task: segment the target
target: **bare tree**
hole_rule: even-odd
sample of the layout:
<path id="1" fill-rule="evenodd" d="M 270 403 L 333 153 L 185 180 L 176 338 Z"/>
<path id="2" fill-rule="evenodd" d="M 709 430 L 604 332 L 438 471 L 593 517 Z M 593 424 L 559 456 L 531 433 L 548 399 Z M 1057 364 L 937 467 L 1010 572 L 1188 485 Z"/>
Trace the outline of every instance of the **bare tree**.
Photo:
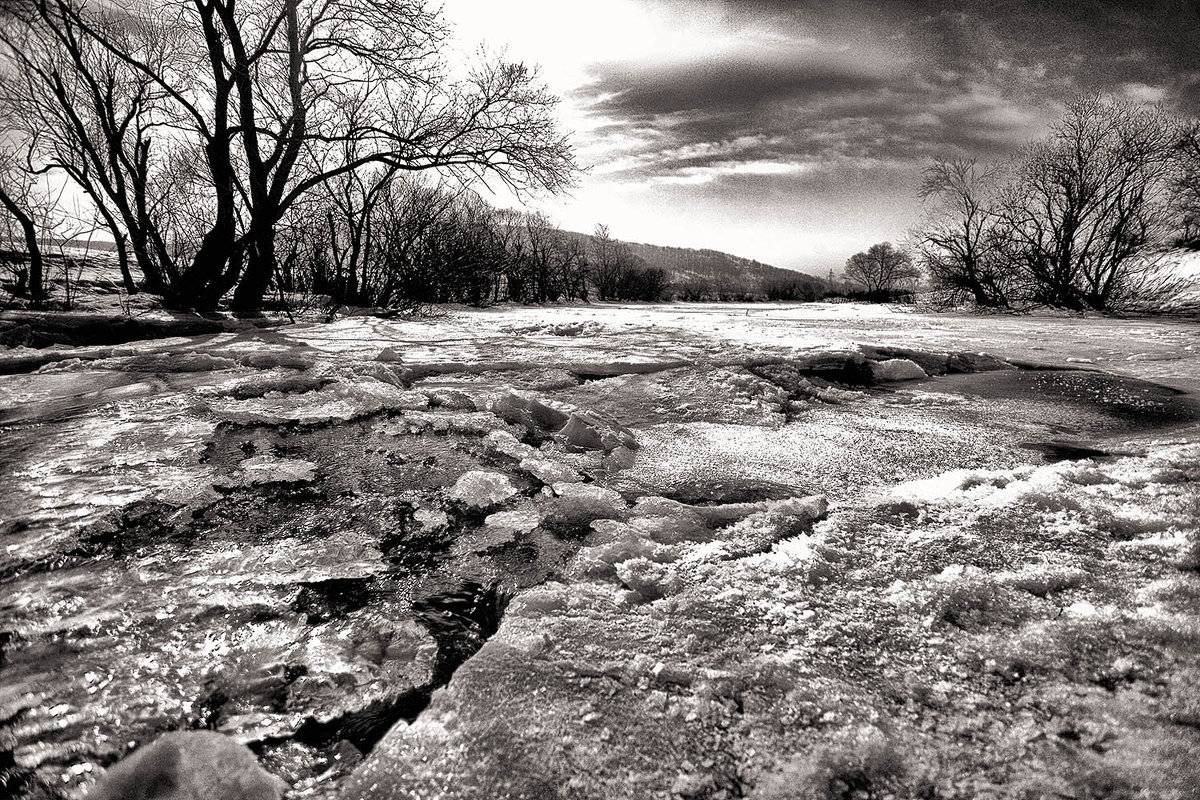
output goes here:
<path id="1" fill-rule="evenodd" d="M 408 177 L 388 182 L 381 191 L 370 219 L 372 244 L 363 265 L 359 291 L 362 302 L 384 307 L 399 308 L 413 308 L 436 300 L 437 267 L 427 256 L 429 239 L 440 222 L 449 213 L 459 193 L 446 191 L 443 187 Z"/>
<path id="2" fill-rule="evenodd" d="M 175 120 L 166 113 L 163 93 L 149 77 L 133 69 L 108 48 L 115 46 L 161 68 L 169 51 L 168 37 L 147 21 L 105 6 L 96 9 L 88 23 L 106 34 L 108 47 L 96 42 L 78 20 L 76 8 L 63 0 L 16 0 L 0 28 L 0 47 L 14 73 L 0 93 L 0 103 L 11 120 L 29 138 L 43 169 L 64 173 L 88 196 L 116 242 L 119 264 L 127 291 L 137 291 L 130 268 L 131 255 L 149 289 L 161 293 L 167 286 L 172 260 L 155 219 L 155 199 L 150 196 L 151 176 L 157 165 L 151 140 L 171 141 L 166 132 Z"/>
<path id="3" fill-rule="evenodd" d="M 883 299 L 899 290 L 911 286 L 920 276 L 909 253 L 888 242 L 883 242 L 871 246 L 867 251 L 855 254 L 846 262 L 845 273 L 846 277 L 862 285 L 869 298 Z"/>
<path id="4" fill-rule="evenodd" d="M 993 307 L 1007 306 L 1013 281 L 1012 266 L 1000 249 L 1001 217 L 996 209 L 1000 169 L 995 166 L 981 166 L 972 158 L 936 162 L 927 169 L 919 195 L 930 206 L 925 222 L 916 235 L 921 264 L 930 276 L 935 286 L 949 290 L 954 294 L 967 294 L 978 306 Z"/>
<path id="5" fill-rule="evenodd" d="M 323 185 L 323 195 L 314 194 L 292 206 L 312 206 L 307 214 L 299 214 L 301 227 L 307 217 L 309 227 L 327 231 L 330 266 L 334 274 L 328 278 L 339 302 L 357 304 L 362 301 L 361 288 L 368 280 L 366 274 L 374 246 L 376 208 L 391 186 L 397 171 L 386 166 L 349 172 L 332 178 Z"/>
<path id="6" fill-rule="evenodd" d="M 1171 180 L 1176 164 L 1178 135 L 1175 123 L 1159 109 L 1093 96 L 1074 100 L 1048 141 L 1031 146 L 1021 162 L 1003 210 L 1006 254 L 1028 278 L 1031 300 L 1069 309 L 1110 311 L 1158 305 L 1178 288 L 1160 268 L 1160 255 L 1171 228 L 1170 200 Z"/>
<path id="7" fill-rule="evenodd" d="M 464 78 L 455 80 L 443 58 L 445 29 L 438 13 L 421 0 L 200 0 L 138 9 L 139 17 L 107 4 L 88 5 L 82 0 L 18 0 L 27 11 L 27 27 L 58 45 L 60 53 L 99 52 L 118 63 L 145 97 L 105 112 L 129 131 L 131 118 L 139 135 L 169 119 L 174 141 L 203 153 L 211 218 L 189 262 L 169 275 L 168 297 L 173 304 L 211 309 L 231 287 L 235 308 L 258 308 L 276 269 L 275 230 L 295 203 L 330 180 L 376 165 L 395 171 L 443 171 L 464 180 L 496 178 L 516 190 L 559 190 L 571 183 L 575 167 L 567 141 L 556 129 L 553 112 L 556 101 L 523 65 L 487 60 Z M 115 158 L 139 185 L 148 185 L 148 137 L 117 140 L 78 128 L 81 139 L 107 163 Z M 54 72 L 27 62 L 42 86 L 53 84 Z M 137 114 L 150 103 L 168 110 L 148 119 Z M 162 36 L 128 38 L 126 31 L 148 28 Z M 138 200 L 128 216 L 142 218 Z M 110 202 L 121 195 L 102 186 Z"/>
<path id="8" fill-rule="evenodd" d="M 621 267 L 620 243 L 612 238 L 609 227 L 603 224 L 597 224 L 590 240 L 591 250 L 590 262 L 591 266 L 591 276 L 600 300 L 608 300 L 614 298 Z"/>
<path id="9" fill-rule="evenodd" d="M 1177 205 L 1176 212 L 1179 217 L 1180 231 L 1179 242 L 1185 246 L 1195 248 L 1200 247 L 1200 121 L 1194 121 L 1183 130 L 1180 137 L 1179 150 L 1180 167 L 1174 182 L 1174 191 Z"/>
<path id="10" fill-rule="evenodd" d="M 559 231 L 552 254 L 555 261 L 556 279 L 563 297 L 572 300 L 580 299 L 587 301 L 589 296 L 588 285 L 590 266 L 585 242 Z"/>
<path id="11" fill-rule="evenodd" d="M 557 242 L 557 233 L 547 216 L 539 212 L 523 214 L 522 234 L 520 240 L 520 250 L 525 266 L 525 274 L 530 290 L 524 299 L 540 303 L 557 300 L 559 294 L 554 273 L 555 258 L 554 253 Z"/>
<path id="12" fill-rule="evenodd" d="M 16 146 L 0 148 L 0 205 L 6 217 L 16 224 L 24 245 L 28 266 L 17 268 L 16 294 L 27 294 L 35 303 L 45 300 L 44 258 L 39 237 L 39 217 L 44 210 L 39 205 L 34 195 L 38 177 L 33 170 L 23 165 Z"/>
<path id="13" fill-rule="evenodd" d="M 608 226 L 598 224 L 591 238 L 591 253 L 589 261 L 589 273 L 600 300 L 631 299 L 623 296 L 623 287 L 627 290 L 632 284 L 630 278 L 631 271 L 645 267 L 625 243 L 611 237 Z"/>

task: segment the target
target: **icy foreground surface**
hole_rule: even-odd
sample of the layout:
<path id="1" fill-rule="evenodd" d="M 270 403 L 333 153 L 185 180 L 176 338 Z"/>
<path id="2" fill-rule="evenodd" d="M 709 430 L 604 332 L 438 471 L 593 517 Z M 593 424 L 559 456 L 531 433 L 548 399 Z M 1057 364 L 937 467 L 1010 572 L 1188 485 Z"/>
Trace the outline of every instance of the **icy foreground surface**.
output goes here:
<path id="1" fill-rule="evenodd" d="M 755 305 L 494 310 L 416 321 L 361 319 L 105 347 L 0 352 L 0 381 L 0 577 L 6 594 L 0 624 L 0 782 L 18 798 L 82 798 L 101 769 L 167 729 L 213 728 L 249 744 L 294 797 L 393 798 L 1194 797 L 1200 752 L 1200 571 L 1197 409 L 1200 329 L 1188 324 L 1065 319 L 929 317 L 876 307 Z"/>

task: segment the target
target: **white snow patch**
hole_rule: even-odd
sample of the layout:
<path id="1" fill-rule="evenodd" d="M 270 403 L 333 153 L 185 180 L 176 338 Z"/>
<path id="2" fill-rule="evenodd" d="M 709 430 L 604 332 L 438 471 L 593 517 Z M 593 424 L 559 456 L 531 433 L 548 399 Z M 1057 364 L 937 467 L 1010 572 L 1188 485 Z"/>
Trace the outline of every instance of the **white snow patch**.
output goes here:
<path id="1" fill-rule="evenodd" d="M 818 555 L 812 546 L 811 537 L 802 535 L 781 541 L 775 544 L 765 558 L 766 566 L 788 567 L 817 560 Z"/>
<path id="2" fill-rule="evenodd" d="M 958 564 L 951 564 L 944 568 L 941 572 L 934 576 L 934 580 L 944 583 L 948 583 L 976 577 L 983 574 L 983 570 L 974 566 Z"/>
<path id="3" fill-rule="evenodd" d="M 1064 615 L 1083 618 L 1095 617 L 1101 612 L 1094 604 L 1086 600 L 1079 600 L 1066 607 L 1063 611 Z"/>

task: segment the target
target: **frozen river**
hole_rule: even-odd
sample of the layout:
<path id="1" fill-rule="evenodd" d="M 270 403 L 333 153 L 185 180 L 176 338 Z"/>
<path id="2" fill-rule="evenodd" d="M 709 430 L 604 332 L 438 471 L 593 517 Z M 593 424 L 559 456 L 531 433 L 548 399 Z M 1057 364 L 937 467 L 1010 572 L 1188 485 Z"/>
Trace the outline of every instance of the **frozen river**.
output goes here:
<path id="1" fill-rule="evenodd" d="M 400 797 L 556 796 L 690 797 L 783 796 L 784 787 L 833 769 L 904 796 L 924 781 L 949 798 L 1057 790 L 1043 760 L 1065 746 L 1073 769 L 1111 772 L 1133 786 L 1160 768 L 1184 766 L 1197 734 L 1159 707 L 1169 701 L 1200 709 L 1196 648 L 1196 474 L 1200 325 L 1046 317 L 931 315 L 864 305 L 752 306 L 611 306 L 473 311 L 405 322 L 363 318 L 97 347 L 0 353 L 0 363 L 42 366 L 0 377 L 0 578 L 5 588 L 0 630 L 0 780 L 20 797 L 80 797 L 102 767 L 166 729 L 213 728 L 247 742 L 295 796 Z M 1098 750 L 1101 720 L 1118 720 Z"/>

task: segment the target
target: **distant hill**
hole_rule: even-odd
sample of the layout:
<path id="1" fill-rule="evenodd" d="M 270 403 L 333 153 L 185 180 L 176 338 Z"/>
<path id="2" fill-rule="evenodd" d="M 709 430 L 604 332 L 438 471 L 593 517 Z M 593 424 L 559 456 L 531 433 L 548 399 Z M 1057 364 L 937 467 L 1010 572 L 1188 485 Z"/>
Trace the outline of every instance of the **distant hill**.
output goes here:
<path id="1" fill-rule="evenodd" d="M 669 275 L 671 295 L 684 299 L 817 299 L 830 287 L 827 280 L 809 274 L 782 268 L 716 250 L 673 247 L 621 241 L 633 254 L 648 266 L 664 269 Z M 590 244 L 593 237 L 587 234 L 569 232 Z"/>

